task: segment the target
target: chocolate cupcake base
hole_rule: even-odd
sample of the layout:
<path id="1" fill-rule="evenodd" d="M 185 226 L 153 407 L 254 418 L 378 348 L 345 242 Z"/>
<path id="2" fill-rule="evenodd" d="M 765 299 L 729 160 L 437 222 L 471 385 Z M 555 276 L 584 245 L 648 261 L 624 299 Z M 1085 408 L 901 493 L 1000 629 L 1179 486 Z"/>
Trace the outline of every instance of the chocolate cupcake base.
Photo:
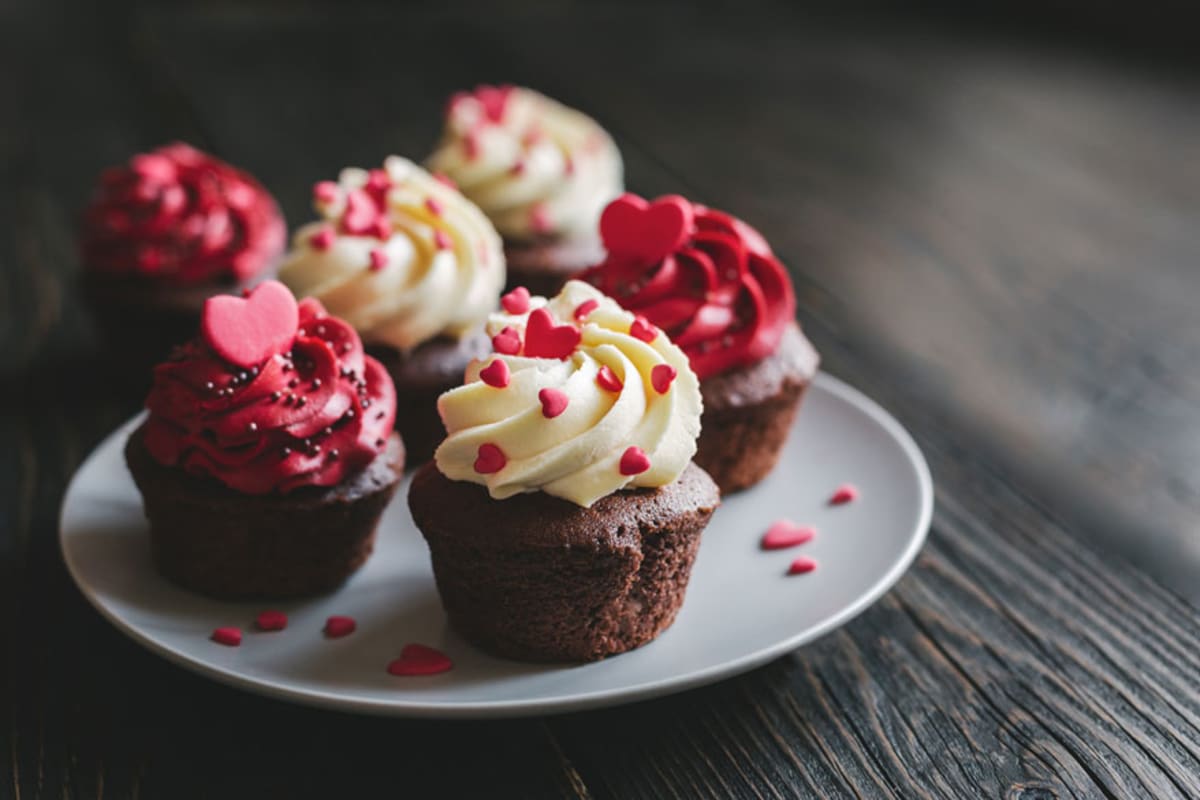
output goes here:
<path id="1" fill-rule="evenodd" d="M 366 351 L 383 365 L 393 380 L 397 397 L 396 429 L 405 443 L 408 463 L 414 466 L 431 459 L 435 450 L 445 437 L 445 430 L 437 410 L 437 399 L 443 393 L 462 384 L 466 367 L 472 359 L 486 357 L 491 351 L 490 339 L 481 331 L 461 339 L 438 338 L 422 344 L 407 354 L 390 347 L 367 344 Z"/>
<path id="2" fill-rule="evenodd" d="M 506 291 L 519 286 L 524 286 L 534 295 L 553 297 L 570 278 L 603 260 L 605 252 L 598 238 L 593 237 L 574 239 L 541 239 L 528 242 L 505 242 L 504 248 L 507 273 Z"/>
<path id="3" fill-rule="evenodd" d="M 709 472 L 724 494 L 740 491 L 761 481 L 775 467 L 788 436 L 805 391 L 817 371 L 819 356 L 795 323 L 787 328 L 777 352 L 758 363 L 701 380 L 701 390 L 704 406 L 695 462 Z"/>
<path id="4" fill-rule="evenodd" d="M 519 660 L 545 662 L 587 662 L 627 651 L 652 641 L 673 622 L 683 600 L 702 532 L 719 502 L 718 488 L 703 470 L 691 463 L 677 481 L 658 490 L 625 490 L 603 498 L 587 509 L 540 492 L 495 501 L 481 485 L 447 479 L 431 462 L 416 473 L 409 495 L 410 509 L 429 546 L 438 590 L 451 623 L 460 634 L 485 651 Z"/>
<path id="5" fill-rule="evenodd" d="M 164 576 L 181 586 L 218 599 L 291 598 L 319 594 L 337 588 L 365 562 L 373 550 L 376 526 L 403 475 L 404 448 L 400 438 L 393 433 L 384 452 L 354 478 L 335 487 L 302 489 L 283 495 L 244 495 L 213 480 L 198 477 L 154 461 L 143 443 L 143 428 L 136 429 L 125 446 L 126 461 L 142 495 L 155 565 Z"/>

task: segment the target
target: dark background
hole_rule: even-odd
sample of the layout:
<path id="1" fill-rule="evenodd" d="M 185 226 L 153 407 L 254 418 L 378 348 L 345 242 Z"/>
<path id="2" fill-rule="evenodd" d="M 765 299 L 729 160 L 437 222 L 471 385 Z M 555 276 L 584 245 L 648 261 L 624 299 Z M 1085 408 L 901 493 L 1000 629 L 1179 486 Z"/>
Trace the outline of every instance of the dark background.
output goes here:
<path id="1" fill-rule="evenodd" d="M 0 541 L 3 680 L 0 796 L 317 796 L 401 793 L 423 796 L 554 796 L 587 798 L 677 796 L 1197 797 L 1200 768 L 1200 532 L 1200 90 L 1188 4 L 1060 3 L 1040 4 L 631 4 L 344 5 L 0 3 L 0 422 Z M 749 675 L 673 698 L 599 712 L 507 723 L 423 723 L 359 718 L 292 707 L 208 684 L 147 654 L 109 628 L 69 585 L 56 545 L 56 512 L 66 480 L 96 441 L 137 408 L 108 384 L 76 289 L 73 225 L 100 168 L 174 138 L 184 139 L 253 171 L 277 195 L 291 224 L 307 221 L 311 183 L 394 152 L 420 159 L 433 144 L 446 95 L 481 81 L 525 83 L 594 114 L 618 139 L 631 189 L 650 195 L 674 191 L 734 212 L 760 227 L 795 275 L 802 321 L 829 369 L 890 407 L 926 450 L 938 489 L 935 527 L 918 563 L 892 594 L 843 630 Z"/>

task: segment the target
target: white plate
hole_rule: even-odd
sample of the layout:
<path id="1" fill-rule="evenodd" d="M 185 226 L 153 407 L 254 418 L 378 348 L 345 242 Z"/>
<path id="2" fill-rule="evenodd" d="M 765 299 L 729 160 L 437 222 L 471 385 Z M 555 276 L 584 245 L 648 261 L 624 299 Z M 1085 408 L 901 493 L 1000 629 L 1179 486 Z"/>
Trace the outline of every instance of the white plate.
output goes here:
<path id="1" fill-rule="evenodd" d="M 122 447 L 137 418 L 110 435 L 84 463 L 68 488 L 61 515 L 61 543 L 69 572 L 90 602 L 117 627 L 149 649 L 201 674 L 250 691 L 310 704 L 359 712 L 426 717 L 500 717 L 557 712 L 622 703 L 687 689 L 749 670 L 835 629 L 869 606 L 894 584 L 915 557 L 926 535 L 932 508 L 932 485 L 922 454 L 902 427 L 875 403 L 842 382 L 822 373 L 811 387 L 779 466 L 763 484 L 724 501 L 704 535 L 685 604 L 672 628 L 647 647 L 600 662 L 578 666 L 530 665 L 493 658 L 473 649 L 447 627 L 432 578 L 427 549 L 407 510 L 407 480 L 382 520 L 376 554 L 339 592 L 316 600 L 281 604 L 291 620 L 283 633 L 256 633 L 251 622 L 266 603 L 221 603 L 178 589 L 158 576 L 151 564 L 140 498 L 123 462 Z M 454 670 L 434 677 L 400 678 L 387 675 L 385 667 L 407 641 L 443 648 L 455 662 Z M 758 546 L 763 531 L 782 516 L 818 528 L 817 538 L 798 548 L 764 553 Z M 359 621 L 356 634 L 329 641 L 320 634 L 326 617 L 346 613 Z M 225 647 L 208 640 L 215 626 L 240 625 L 246 633 L 241 647 Z M 843 481 L 860 488 L 858 501 L 832 508 L 825 501 Z M 815 558 L 819 567 L 808 575 L 786 576 L 786 568 L 798 554 Z"/>

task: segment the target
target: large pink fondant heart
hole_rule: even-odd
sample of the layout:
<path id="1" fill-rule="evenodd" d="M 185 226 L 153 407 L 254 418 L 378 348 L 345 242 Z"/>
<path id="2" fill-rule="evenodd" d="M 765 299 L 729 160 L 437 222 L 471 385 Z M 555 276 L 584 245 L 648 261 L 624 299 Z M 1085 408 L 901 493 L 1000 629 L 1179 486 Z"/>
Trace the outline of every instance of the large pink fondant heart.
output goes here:
<path id="1" fill-rule="evenodd" d="M 296 334 L 298 322 L 298 308 L 294 297 L 284 285 L 276 281 L 268 281 L 259 285 L 244 298 L 231 295 L 214 296 L 205 301 L 201 326 L 203 338 L 220 357 L 237 366 L 252 367 L 289 348 Z"/>

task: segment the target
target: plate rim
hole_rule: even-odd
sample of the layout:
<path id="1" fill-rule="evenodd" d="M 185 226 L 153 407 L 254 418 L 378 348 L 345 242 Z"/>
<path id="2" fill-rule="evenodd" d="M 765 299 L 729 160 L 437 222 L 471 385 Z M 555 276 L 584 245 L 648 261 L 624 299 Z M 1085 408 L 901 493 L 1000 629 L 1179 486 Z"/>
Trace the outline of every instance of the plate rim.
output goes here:
<path id="1" fill-rule="evenodd" d="M 187 670 L 236 689 L 297 704 L 349 713 L 408 718 L 455 719 L 496 719 L 557 714 L 627 704 L 686 691 L 744 673 L 810 643 L 847 624 L 885 595 L 909 569 L 927 539 L 934 507 L 933 481 L 924 455 L 910 434 L 887 410 L 857 388 L 823 370 L 817 373 L 813 383 L 855 407 L 886 431 L 900 447 L 915 471 L 920 498 L 917 522 L 900 557 L 870 587 L 847 606 L 811 628 L 734 659 L 680 676 L 669 676 L 629 686 L 573 695 L 463 703 L 396 701 L 347 697 L 334 692 L 284 686 L 245 675 L 232 669 L 198 659 L 144 632 L 109 609 L 96 591 L 83 577 L 71 555 L 64 524 L 69 500 L 78 481 L 111 438 L 134 427 L 146 414 L 145 410 L 115 428 L 101 440 L 75 470 L 64 493 L 58 516 L 59 548 L 73 584 L 95 610 L 115 628 L 151 652 Z"/>

